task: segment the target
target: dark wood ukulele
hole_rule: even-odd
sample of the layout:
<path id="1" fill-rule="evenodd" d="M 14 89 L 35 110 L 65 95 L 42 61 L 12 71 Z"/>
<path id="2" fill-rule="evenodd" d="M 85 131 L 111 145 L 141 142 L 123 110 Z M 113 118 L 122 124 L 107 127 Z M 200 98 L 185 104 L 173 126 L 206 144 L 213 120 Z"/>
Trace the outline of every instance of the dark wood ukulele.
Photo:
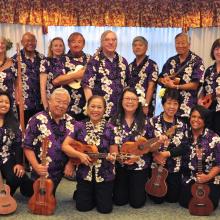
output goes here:
<path id="1" fill-rule="evenodd" d="M 7 185 L 3 183 L 3 179 L 0 171 L 0 215 L 5 215 L 10 214 L 16 211 L 17 207 L 17 204 L 15 200 L 10 194 L 10 187 Z"/>
<path id="2" fill-rule="evenodd" d="M 209 199 L 209 195 L 210 189 L 207 183 L 194 183 L 191 188 L 192 196 L 193 196 L 190 201 L 189 206 L 189 211 L 191 215 L 203 216 L 207 216 L 211 214 L 212 213 L 214 208 L 213 207 L 212 201 Z M 198 173 L 201 174 L 203 173 L 202 168 L 202 148 L 198 148 L 197 146 L 196 151 L 196 152 L 198 160 Z"/>
<path id="3" fill-rule="evenodd" d="M 74 149 L 80 152 L 86 153 L 92 160 L 92 162 L 94 162 L 98 159 L 105 159 L 110 154 L 106 153 L 99 153 L 98 150 L 97 146 L 93 145 L 90 145 L 84 144 L 78 141 L 74 140 L 74 141 L 73 145 L 72 145 Z M 137 161 L 140 157 L 137 155 L 130 154 L 128 153 L 123 153 L 123 152 L 116 155 L 116 160 L 120 161 L 121 162 L 128 160 L 128 159 L 131 160 Z M 73 158 L 71 159 L 74 165 L 78 165 L 81 163 L 80 159 L 76 158 Z"/>
<path id="4" fill-rule="evenodd" d="M 53 194 L 53 190 L 54 186 L 53 181 L 45 176 L 41 176 L 34 182 L 33 187 L 34 193 L 33 195 L 28 202 L 28 207 L 30 211 L 34 214 L 45 215 L 51 215 L 54 213 L 56 206 L 56 200 Z M 42 161 L 41 163 L 44 167 L 46 164 L 46 158 L 49 142 L 48 138 L 43 139 L 42 148 Z"/>
<path id="5" fill-rule="evenodd" d="M 155 147 L 155 146 L 152 145 L 157 142 L 159 139 L 159 137 L 152 138 L 148 140 L 144 137 L 139 137 L 137 141 L 133 142 L 131 141 L 125 142 L 122 146 L 120 151 L 124 153 L 128 153 L 141 156 L 144 154 L 158 150 L 159 146 L 159 145 Z M 177 125 L 175 125 L 173 126 L 166 131 L 163 135 L 170 137 L 174 134 L 177 127 Z"/>
<path id="6" fill-rule="evenodd" d="M 156 165 L 156 167 L 152 168 L 152 175 L 145 185 L 145 189 L 148 194 L 159 198 L 165 196 L 167 192 L 167 186 L 166 179 L 168 175 L 168 170 L 166 169 L 161 165 Z M 177 126 L 177 125 L 172 127 L 167 131 L 169 135 L 166 135 L 170 137 L 174 132 Z"/>

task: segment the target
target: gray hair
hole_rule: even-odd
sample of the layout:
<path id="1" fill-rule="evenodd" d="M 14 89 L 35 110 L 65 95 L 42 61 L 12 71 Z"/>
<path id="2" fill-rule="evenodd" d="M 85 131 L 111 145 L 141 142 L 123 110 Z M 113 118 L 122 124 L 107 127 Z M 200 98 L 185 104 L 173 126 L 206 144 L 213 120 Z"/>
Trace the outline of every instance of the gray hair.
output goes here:
<path id="1" fill-rule="evenodd" d="M 116 33 L 110 30 L 107 30 L 103 32 L 101 36 L 101 45 L 102 43 L 106 37 L 109 33 L 113 33 L 116 37 L 116 41 L 117 40 L 117 36 Z"/>
<path id="2" fill-rule="evenodd" d="M 135 42 L 139 41 L 143 43 L 147 48 L 148 44 L 148 41 L 146 40 L 147 39 L 142 36 L 138 36 L 134 38 L 132 42 L 132 46 L 134 46 Z"/>
<path id="3" fill-rule="evenodd" d="M 56 88 L 51 94 L 49 97 L 49 99 L 50 99 L 56 95 L 59 94 L 66 94 L 68 98 L 69 103 L 71 99 L 68 91 L 65 89 L 61 87 L 60 88 Z"/>
<path id="4" fill-rule="evenodd" d="M 182 32 L 180 33 L 175 36 L 175 40 L 178 38 L 183 36 L 186 37 L 188 43 L 190 44 L 191 40 L 190 36 L 186 33 L 184 32 Z"/>

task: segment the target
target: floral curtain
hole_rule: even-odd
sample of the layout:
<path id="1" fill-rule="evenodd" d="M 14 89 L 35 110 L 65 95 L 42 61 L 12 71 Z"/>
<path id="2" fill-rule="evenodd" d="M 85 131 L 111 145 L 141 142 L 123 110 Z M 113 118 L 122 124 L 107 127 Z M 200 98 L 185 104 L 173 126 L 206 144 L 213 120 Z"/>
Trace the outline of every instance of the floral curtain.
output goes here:
<path id="1" fill-rule="evenodd" d="M 179 27 L 183 28 L 194 27 L 201 27 L 220 26 L 220 0 L 139 0 L 46 0 L 0 0 L 0 23 L 14 23 L 49 26 L 53 25 L 66 26 L 131 26 L 154 27 Z"/>

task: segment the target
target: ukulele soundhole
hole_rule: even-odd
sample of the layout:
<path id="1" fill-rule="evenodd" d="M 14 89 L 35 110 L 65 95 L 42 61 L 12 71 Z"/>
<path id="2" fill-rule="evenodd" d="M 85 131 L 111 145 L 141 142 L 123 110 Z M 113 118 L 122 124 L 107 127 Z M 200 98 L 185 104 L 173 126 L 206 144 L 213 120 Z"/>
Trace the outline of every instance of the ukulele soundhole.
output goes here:
<path id="1" fill-rule="evenodd" d="M 39 191 L 40 195 L 45 195 L 46 193 L 45 189 L 40 189 Z"/>
<path id="2" fill-rule="evenodd" d="M 198 197 L 203 198 L 205 195 L 205 193 L 203 189 L 199 188 L 199 190 L 198 188 L 196 193 Z"/>
<path id="3" fill-rule="evenodd" d="M 138 149 L 142 151 L 143 149 L 144 151 L 144 144 L 143 146 L 142 144 L 138 146 Z"/>

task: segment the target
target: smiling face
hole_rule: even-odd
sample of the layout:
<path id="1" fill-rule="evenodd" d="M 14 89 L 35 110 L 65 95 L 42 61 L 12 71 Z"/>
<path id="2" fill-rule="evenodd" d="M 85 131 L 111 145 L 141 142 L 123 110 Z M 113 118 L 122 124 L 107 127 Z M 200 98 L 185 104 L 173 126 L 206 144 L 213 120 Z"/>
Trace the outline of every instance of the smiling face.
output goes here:
<path id="1" fill-rule="evenodd" d="M 193 111 L 190 117 L 190 124 L 192 128 L 192 130 L 199 132 L 202 132 L 205 127 L 205 123 L 199 112 L 195 110 L 196 111 Z"/>
<path id="2" fill-rule="evenodd" d="M 176 50 L 179 55 L 184 55 L 188 53 L 190 49 L 190 42 L 189 44 L 187 36 L 183 35 L 180 35 L 180 36 L 176 38 L 175 42 Z"/>
<path id="3" fill-rule="evenodd" d="M 147 45 L 140 41 L 135 41 L 132 46 L 133 51 L 136 56 L 142 56 L 146 54 L 147 50 Z"/>
<path id="4" fill-rule="evenodd" d="M 21 42 L 23 46 L 25 51 L 30 52 L 31 52 L 35 51 L 37 43 L 37 41 L 35 37 L 35 36 L 30 33 L 27 33 L 23 35 L 22 40 Z"/>
<path id="5" fill-rule="evenodd" d="M 105 105 L 102 98 L 96 97 L 92 99 L 88 104 L 87 109 L 87 113 L 90 118 L 91 121 L 95 124 L 101 121 L 104 115 L 105 111 Z"/>
<path id="6" fill-rule="evenodd" d="M 108 54 L 112 54 L 116 51 L 117 43 L 117 37 L 115 33 L 114 32 L 110 32 L 108 33 L 104 36 L 104 37 L 101 42 L 101 46 L 104 53 Z"/>
<path id="7" fill-rule="evenodd" d="M 74 37 L 73 35 L 69 41 L 68 45 L 70 49 L 71 52 L 74 53 L 78 53 L 82 52 L 83 48 L 84 48 L 85 44 L 83 37 L 79 35 L 74 35 Z"/>
<path id="8" fill-rule="evenodd" d="M 61 118 L 66 112 L 68 108 L 69 103 L 70 101 L 68 95 L 66 93 L 62 93 L 60 92 L 58 93 L 52 94 L 52 95 L 48 101 L 49 105 L 49 109 L 52 114 L 53 118 L 56 119 Z"/>
<path id="9" fill-rule="evenodd" d="M 54 57 L 58 57 L 64 54 L 64 45 L 62 40 L 58 39 L 54 40 L 53 41 L 51 44 L 51 49 L 53 56 Z"/>
<path id="10" fill-rule="evenodd" d="M 4 95 L 0 95 L 0 115 L 4 115 L 8 113 L 10 108 L 10 101 L 8 97 L 9 96 Z"/>
<path id="11" fill-rule="evenodd" d="M 164 113 L 166 117 L 167 115 L 167 118 L 173 118 L 177 112 L 179 107 L 179 104 L 177 100 L 169 98 L 167 98 L 167 99 L 163 105 Z"/>
<path id="12" fill-rule="evenodd" d="M 132 92 L 128 91 L 126 91 L 123 96 L 122 102 L 122 106 L 124 110 L 125 114 L 125 115 L 129 113 L 134 114 L 136 111 L 138 107 L 139 101 L 138 97 L 137 96 L 137 95 Z"/>

